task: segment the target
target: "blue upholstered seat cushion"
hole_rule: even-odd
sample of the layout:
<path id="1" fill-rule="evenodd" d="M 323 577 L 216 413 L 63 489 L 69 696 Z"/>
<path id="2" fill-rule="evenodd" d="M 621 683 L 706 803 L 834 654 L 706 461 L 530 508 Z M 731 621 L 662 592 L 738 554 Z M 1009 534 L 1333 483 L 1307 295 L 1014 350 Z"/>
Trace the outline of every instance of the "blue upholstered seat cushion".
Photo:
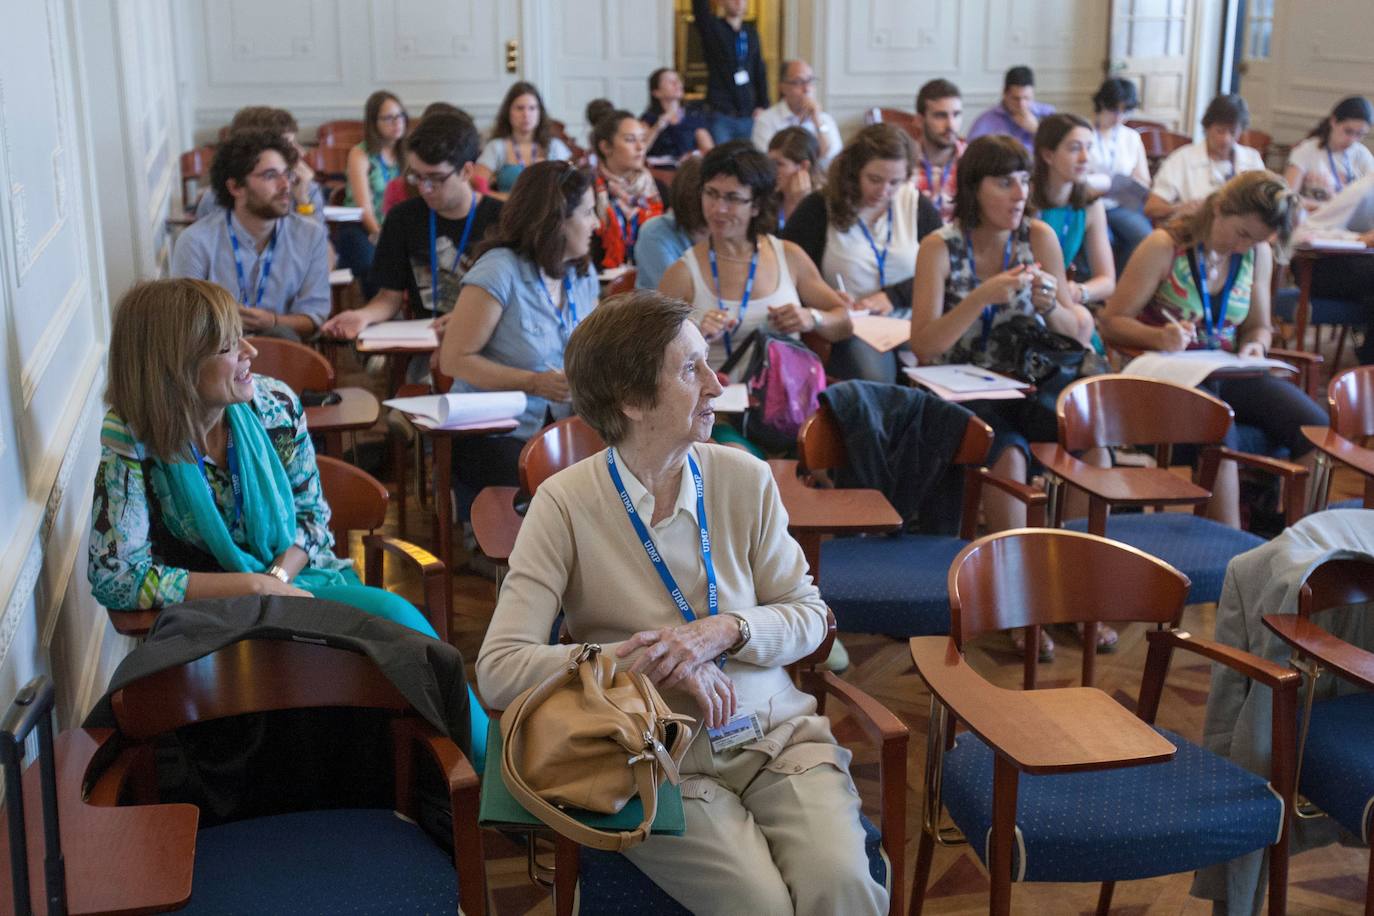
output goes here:
<path id="1" fill-rule="evenodd" d="M 647 912 L 660 916 L 691 916 L 690 912 L 655 884 L 627 858 L 618 853 L 593 850 L 584 847 L 580 850 L 579 881 L 579 913 L 601 916 L 638 916 Z M 865 846 L 871 877 L 890 890 L 890 869 L 877 827 L 861 814 L 861 821 L 865 834 Z"/>
<path id="2" fill-rule="evenodd" d="M 453 860 L 414 825 L 388 810 L 353 809 L 309 811 L 251 819 L 202 830 L 198 833 L 190 904 L 182 912 L 200 914 L 318 914 L 322 916 L 356 913 L 455 913 L 459 893 Z"/>
<path id="3" fill-rule="evenodd" d="M 1363 325 L 1368 321 L 1370 313 L 1368 307 L 1360 302 L 1313 295 L 1311 299 L 1311 325 Z M 1273 299 L 1272 312 L 1274 316 L 1288 322 L 1295 322 L 1299 291 L 1297 287 L 1288 287 L 1279 290 Z"/>
<path id="4" fill-rule="evenodd" d="M 1019 832 L 1013 867 L 1014 880 L 1065 882 L 1128 880 L 1181 872 L 1231 859 L 1275 842 L 1279 832 L 1283 805 L 1264 779 L 1163 729 L 1156 729 L 1179 749 L 1168 762 L 1113 770 L 1045 776 L 1019 775 L 1016 824 Z M 942 802 L 973 848 L 986 862 L 992 819 L 993 754 L 977 735 L 963 733 L 945 757 Z"/>
<path id="5" fill-rule="evenodd" d="M 950 563 L 967 542 L 957 538 L 917 535 L 897 535 L 837 538 L 822 544 L 819 587 L 823 599 L 832 607 L 839 630 L 901 637 L 949 634 L 950 620 L 947 579 Z"/>
<path id="6" fill-rule="evenodd" d="M 1313 704 L 1312 720 L 1304 752 L 1299 791 L 1347 830 L 1366 843 L 1370 842 L 1369 824 L 1371 809 L 1374 805 L 1374 693 L 1361 692 L 1319 701 Z"/>
<path id="7" fill-rule="evenodd" d="M 1187 599 L 1189 603 L 1215 602 L 1219 597 L 1227 564 L 1234 556 L 1265 543 L 1260 537 L 1189 513 L 1169 512 L 1117 515 L 1109 516 L 1105 536 L 1137 548 L 1169 563 L 1189 577 L 1191 586 Z M 1087 531 L 1087 519 L 1074 519 L 1064 526 L 1070 530 Z"/>

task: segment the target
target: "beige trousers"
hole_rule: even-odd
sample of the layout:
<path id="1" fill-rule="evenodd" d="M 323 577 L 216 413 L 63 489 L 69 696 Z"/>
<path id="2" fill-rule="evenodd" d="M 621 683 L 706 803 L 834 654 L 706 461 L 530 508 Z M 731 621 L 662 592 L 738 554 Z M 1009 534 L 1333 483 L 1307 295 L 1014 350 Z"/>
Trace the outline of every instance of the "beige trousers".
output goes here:
<path id="1" fill-rule="evenodd" d="M 624 854 L 655 883 L 697 916 L 789 916 L 795 914 L 878 916 L 888 910 L 888 892 L 869 875 L 857 792 L 843 762 L 848 753 L 834 745 L 825 718 L 809 716 L 788 723 L 799 726 L 791 738 L 812 737 L 823 740 L 791 742 L 774 753 L 738 748 L 713 754 L 705 735 L 694 742 L 682 764 L 686 830 L 682 837 L 656 835 Z"/>

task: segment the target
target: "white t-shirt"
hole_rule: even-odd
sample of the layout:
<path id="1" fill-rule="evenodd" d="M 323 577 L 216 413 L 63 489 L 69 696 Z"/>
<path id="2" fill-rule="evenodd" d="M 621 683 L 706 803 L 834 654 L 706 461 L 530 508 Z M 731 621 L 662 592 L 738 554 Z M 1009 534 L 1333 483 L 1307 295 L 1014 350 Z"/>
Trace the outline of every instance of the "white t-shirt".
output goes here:
<path id="1" fill-rule="evenodd" d="M 799 126 L 827 142 L 828 148 L 817 163 L 822 171 L 827 169 L 831 161 L 841 150 L 843 143 L 836 121 L 829 113 L 821 111 L 819 133 L 815 123 L 809 118 L 802 120 L 791 112 L 786 100 L 779 100 L 776 104 L 764 110 L 754 121 L 751 140 L 759 151 L 766 152 L 773 136 L 784 128 Z"/>
<path id="2" fill-rule="evenodd" d="M 1308 217 L 1306 226 L 1312 229 L 1338 229 L 1361 233 L 1374 229 L 1374 170 L 1344 188 L 1334 198 L 1325 203 Z"/>
<path id="3" fill-rule="evenodd" d="M 1204 198 L 1240 172 L 1265 169 L 1265 166 L 1258 150 L 1238 144 L 1234 146 L 1231 162 L 1215 162 L 1208 155 L 1205 141 L 1197 141 L 1174 151 L 1163 162 L 1154 178 L 1152 192 L 1170 204 L 1175 204 Z"/>
<path id="4" fill-rule="evenodd" d="M 827 226 L 825 247 L 821 261 L 822 276 L 827 284 L 836 287 L 836 275 L 843 276 L 845 291 L 858 299 L 913 276 L 918 245 L 918 227 L 920 192 L 909 181 L 898 188 L 891 202 L 891 241 L 888 241 L 889 218 L 886 212 L 880 215 L 875 225 L 870 228 L 872 247 L 857 220 L 848 230 L 841 231 L 832 223 Z M 880 252 L 887 249 L 881 281 L 874 246 Z"/>
<path id="5" fill-rule="evenodd" d="M 1104 134 L 1094 131 L 1094 141 L 1089 150 L 1089 180 L 1092 186 L 1110 187 L 1111 177 L 1116 175 L 1133 176 L 1139 163 L 1145 163 L 1147 159 L 1142 139 L 1137 131 L 1122 124 L 1116 124 Z M 1116 200 L 1104 197 L 1104 204 L 1109 210 L 1119 204 Z M 1096 182 L 1092 181 L 1093 176 L 1100 176 Z"/>
<path id="6" fill-rule="evenodd" d="M 1294 146 L 1289 155 L 1288 165 L 1296 166 L 1304 172 L 1300 191 L 1309 186 L 1323 187 L 1333 196 L 1349 184 L 1374 170 L 1374 153 L 1361 143 L 1356 143 L 1340 154 L 1333 153 L 1329 150 L 1320 146 L 1316 137 L 1309 137 Z"/>
<path id="7" fill-rule="evenodd" d="M 509 141 L 504 138 L 492 138 L 485 143 L 477 160 L 477 164 L 482 165 L 494 172 L 498 172 L 507 162 L 507 149 Z M 540 155 L 539 162 L 544 159 L 568 161 L 572 158 L 571 152 L 565 143 L 557 137 L 552 137 L 549 142 L 546 156 Z"/>
<path id="8" fill-rule="evenodd" d="M 753 291 L 743 315 L 739 313 L 741 303 L 739 299 L 717 299 L 714 279 L 703 274 L 693 249 L 689 248 L 680 259 L 686 263 L 694 287 L 691 303 L 693 307 L 692 320 L 699 323 L 706 312 L 720 308 L 730 313 L 739 323 L 731 335 L 732 342 L 739 344 L 755 330 L 766 325 L 769 307 L 790 304 L 800 304 L 800 298 L 789 270 L 782 240 L 772 235 L 759 237 L 759 246 L 770 245 L 777 262 L 779 274 L 777 287 L 768 295 L 757 295 L 757 290 Z M 709 343 L 708 365 L 718 372 L 728 357 L 723 337 Z M 740 381 L 748 366 L 747 358 L 737 365 L 732 374 L 732 381 Z"/>

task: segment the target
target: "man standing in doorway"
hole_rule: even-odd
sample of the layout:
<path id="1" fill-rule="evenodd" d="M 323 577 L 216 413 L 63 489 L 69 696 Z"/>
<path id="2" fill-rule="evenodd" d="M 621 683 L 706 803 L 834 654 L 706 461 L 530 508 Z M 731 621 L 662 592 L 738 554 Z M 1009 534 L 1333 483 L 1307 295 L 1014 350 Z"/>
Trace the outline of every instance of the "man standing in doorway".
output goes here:
<path id="1" fill-rule="evenodd" d="M 1035 133 L 1039 124 L 1039 120 L 1055 111 L 1053 105 L 1035 101 L 1034 74 L 1029 66 L 1014 66 L 1005 73 L 1002 98 L 999 104 L 980 115 L 969 131 L 968 140 L 991 134 L 1009 134 L 1023 144 L 1029 151 L 1033 151 Z"/>
<path id="2" fill-rule="evenodd" d="M 916 97 L 916 124 L 921 134 L 916 144 L 919 160 L 918 169 L 914 177 L 918 190 L 931 200 L 940 213 L 942 222 L 948 222 L 953 216 L 955 190 L 957 186 L 957 163 L 966 145 L 959 135 L 962 123 L 962 102 L 959 88 L 949 80 L 938 78 L 923 84 Z"/>
<path id="3" fill-rule="evenodd" d="M 748 0 L 721 0 L 722 15 L 716 16 L 711 7 L 711 0 L 693 0 L 692 6 L 695 25 L 698 31 L 708 72 L 707 104 L 711 134 L 717 144 L 736 139 L 751 140 L 754 118 L 761 113 L 768 100 L 767 80 L 759 36 L 755 25 L 743 21 Z"/>

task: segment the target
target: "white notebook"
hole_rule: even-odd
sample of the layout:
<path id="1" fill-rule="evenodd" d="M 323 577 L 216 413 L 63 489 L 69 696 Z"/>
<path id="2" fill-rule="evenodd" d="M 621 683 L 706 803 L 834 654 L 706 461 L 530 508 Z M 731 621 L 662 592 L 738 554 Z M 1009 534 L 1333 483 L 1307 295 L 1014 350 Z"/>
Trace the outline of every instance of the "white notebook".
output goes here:
<path id="1" fill-rule="evenodd" d="M 438 338 L 432 327 L 433 318 L 381 322 L 370 326 L 359 333 L 357 340 L 361 344 L 370 344 L 377 347 L 396 346 L 407 346 L 437 348 Z"/>
<path id="2" fill-rule="evenodd" d="M 386 406 L 399 410 L 408 415 L 415 424 L 423 428 L 448 429 L 493 426 L 508 424 L 512 427 L 518 424 L 516 420 L 525 411 L 527 404 L 526 394 L 518 391 L 455 393 L 390 399 L 382 402 Z"/>
<path id="3" fill-rule="evenodd" d="M 1193 350 L 1178 352 L 1148 352 L 1136 357 L 1122 369 L 1122 374 L 1173 382 L 1189 387 L 1195 387 L 1213 374 L 1225 375 L 1258 370 L 1277 369 L 1296 372 L 1296 368 L 1289 363 L 1269 358 L 1242 358 L 1233 353 L 1219 350 Z"/>

